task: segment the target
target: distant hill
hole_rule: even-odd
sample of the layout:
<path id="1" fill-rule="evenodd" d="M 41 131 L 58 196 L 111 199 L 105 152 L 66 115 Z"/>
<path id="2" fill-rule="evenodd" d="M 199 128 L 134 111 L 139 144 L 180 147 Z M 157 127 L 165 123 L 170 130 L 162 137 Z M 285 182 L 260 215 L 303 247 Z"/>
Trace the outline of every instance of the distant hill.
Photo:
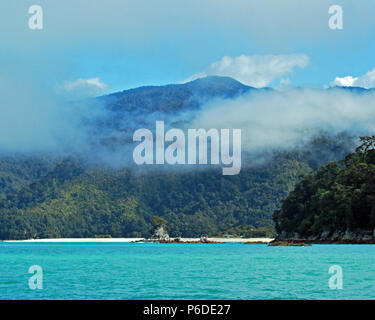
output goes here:
<path id="1" fill-rule="evenodd" d="M 209 99 L 221 97 L 224 98 L 232 98 L 251 91 L 262 90 L 272 90 L 270 89 L 257 89 L 244 85 L 237 81 L 229 77 L 210 76 L 205 78 L 199 79 L 183 84 L 176 84 L 161 86 L 146 86 L 128 90 L 100 97 L 99 100 L 104 101 L 108 109 L 115 112 L 134 112 L 135 110 L 145 112 L 154 112 L 159 111 L 168 113 L 172 113 L 184 110 L 199 108 L 201 102 Z"/>
<path id="2" fill-rule="evenodd" d="M 111 168 L 90 163 L 87 154 L 77 154 L 68 156 L 63 159 L 44 155 L 29 157 L 0 157 L 0 239 L 17 239 L 51 237 L 92 237 L 96 235 L 110 235 L 114 237 L 148 236 L 152 226 L 151 218 L 158 215 L 168 221 L 167 228 L 172 236 L 198 236 L 202 234 L 215 235 L 229 232 L 234 235 L 253 236 L 272 235 L 272 213 L 280 207 L 281 199 L 286 197 L 303 175 L 311 173 L 313 169 L 330 161 L 343 158 L 353 147 L 351 135 L 330 136 L 322 133 L 304 147 L 286 152 L 278 151 L 256 166 L 244 166 L 238 176 L 222 176 L 220 169 L 140 171 L 129 168 Z M 95 100 L 106 109 L 105 116 L 82 123 L 90 127 L 93 147 L 99 144 L 111 151 L 130 139 L 134 127 L 154 119 L 151 115 L 155 113 L 162 119 L 181 112 L 200 109 L 207 100 L 219 98 L 231 98 L 254 92 L 273 90 L 269 88 L 257 89 L 242 84 L 228 77 L 208 77 L 183 84 L 137 88 L 100 97 Z"/>
<path id="3" fill-rule="evenodd" d="M 353 92 L 361 94 L 367 93 L 374 92 L 374 89 L 372 88 L 368 89 L 360 87 L 356 87 L 342 86 L 334 86 L 336 87 L 331 87 L 327 90 L 341 90 L 349 92 Z"/>

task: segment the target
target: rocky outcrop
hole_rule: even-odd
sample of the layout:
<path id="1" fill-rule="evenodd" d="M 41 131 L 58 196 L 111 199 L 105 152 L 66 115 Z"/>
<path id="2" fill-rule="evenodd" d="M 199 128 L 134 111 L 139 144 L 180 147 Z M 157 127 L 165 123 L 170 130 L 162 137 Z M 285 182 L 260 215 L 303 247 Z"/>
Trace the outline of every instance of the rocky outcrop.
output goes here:
<path id="1" fill-rule="evenodd" d="M 165 241 L 169 241 L 169 235 L 166 230 L 164 226 L 159 226 L 155 231 L 152 237 L 152 239 L 155 239 Z"/>
<path id="2" fill-rule="evenodd" d="M 277 236 L 273 242 L 305 243 L 328 243 L 367 244 L 375 244 L 375 230 L 348 230 L 344 231 L 334 230 L 323 230 L 320 234 L 310 235 L 301 235 L 297 233 L 290 233 L 282 232 Z"/>
<path id="3" fill-rule="evenodd" d="M 270 246 L 311 246 L 311 244 L 298 241 L 299 242 L 283 241 L 273 241 L 267 245 Z"/>

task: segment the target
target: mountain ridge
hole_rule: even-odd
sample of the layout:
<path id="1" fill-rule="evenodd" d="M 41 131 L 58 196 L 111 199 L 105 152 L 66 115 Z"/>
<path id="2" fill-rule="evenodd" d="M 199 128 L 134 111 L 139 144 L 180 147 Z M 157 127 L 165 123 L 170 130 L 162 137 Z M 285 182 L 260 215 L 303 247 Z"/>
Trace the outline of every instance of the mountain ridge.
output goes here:
<path id="1" fill-rule="evenodd" d="M 310 173 L 315 167 L 335 159 L 339 159 L 346 150 L 351 148 L 351 137 L 322 135 L 306 146 L 306 150 L 291 150 L 287 152 L 275 152 L 268 160 L 255 167 L 244 167 L 238 176 L 222 177 L 220 170 L 213 169 L 158 172 L 154 170 L 138 173 L 128 168 L 115 169 L 86 164 L 86 154 L 76 159 L 56 160 L 53 167 L 30 166 L 29 179 L 22 179 L 26 172 L 20 169 L 23 163 L 11 162 L 0 164 L 1 179 L 0 183 L 0 239 L 15 239 L 53 237 L 92 237 L 96 235 L 107 235 L 115 237 L 149 236 L 153 216 L 159 216 L 168 221 L 168 231 L 175 236 L 199 236 L 204 233 L 211 236 L 225 233 L 229 230 L 237 236 L 252 236 L 255 229 L 264 228 L 264 237 L 272 234 L 272 214 L 279 206 L 282 198 L 286 197 L 303 175 Z M 104 138 L 98 142 L 112 149 L 124 143 L 124 135 L 131 137 L 132 128 L 148 121 L 155 121 L 151 114 L 155 113 L 163 119 L 171 114 L 200 108 L 205 99 L 230 98 L 253 92 L 270 91 L 275 89 L 269 88 L 258 89 L 246 86 L 231 78 L 209 77 L 184 84 L 161 86 L 149 86 L 132 89 L 98 98 L 110 111 L 107 116 L 89 124 L 94 128 L 92 139 Z M 106 131 L 114 132 L 114 136 L 96 135 Z"/>

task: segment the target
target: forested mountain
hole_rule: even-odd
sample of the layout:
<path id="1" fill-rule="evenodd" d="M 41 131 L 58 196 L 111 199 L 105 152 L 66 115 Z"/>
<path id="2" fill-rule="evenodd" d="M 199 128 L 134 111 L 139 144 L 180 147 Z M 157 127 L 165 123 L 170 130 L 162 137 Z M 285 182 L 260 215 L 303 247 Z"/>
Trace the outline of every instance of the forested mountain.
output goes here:
<path id="1" fill-rule="evenodd" d="M 49 156 L 12 154 L 12 155 L 7 154 L 7 155 L 0 156 L 0 201 L 4 199 L 7 195 L 15 192 L 24 186 L 42 177 L 54 168 L 59 159 Z"/>
<path id="2" fill-rule="evenodd" d="M 330 163 L 317 169 L 314 173 L 308 175 L 296 185 L 295 190 L 290 193 L 287 198 L 283 200 L 281 209 L 276 211 L 273 216 L 275 222 L 279 240 L 303 240 L 318 241 L 359 242 L 375 242 L 375 136 L 361 138 L 361 144 L 354 153 L 347 155 L 344 161 Z"/>
<path id="3" fill-rule="evenodd" d="M 65 159 L 47 174 L 22 188 L 17 192 L 8 194 L 7 198 L 0 202 L 0 239 L 17 239 L 55 237 L 91 237 L 101 235 L 109 235 L 113 237 L 128 237 L 149 236 L 152 227 L 151 220 L 152 216 L 159 216 L 168 221 L 167 228 L 172 236 L 199 236 L 204 233 L 211 236 L 229 232 L 236 235 L 250 236 L 255 235 L 260 236 L 271 235 L 272 224 L 271 217 L 280 202 L 294 187 L 300 176 L 311 172 L 310 152 L 298 151 L 278 154 L 261 165 L 243 168 L 240 174 L 235 176 L 222 176 L 221 169 L 171 170 L 155 170 L 148 172 L 137 171 L 131 168 L 117 170 L 92 167 L 77 159 Z M 340 145 L 320 136 L 312 145 L 319 145 L 320 150 L 325 150 L 327 154 Z M 257 233 L 255 229 L 263 228 L 263 233 Z M 312 158 L 312 163 L 318 161 Z"/>
<path id="4" fill-rule="evenodd" d="M 304 163 L 289 158 L 282 161 L 276 161 L 262 168 L 246 169 L 237 176 L 222 176 L 220 170 L 193 170 L 182 173 L 164 172 L 140 173 L 126 169 L 117 171 L 98 169 L 83 169 L 80 164 L 70 160 L 66 160 L 45 176 L 14 194 L 9 195 L 7 199 L 1 202 L 0 217 L 0 235 L 1 239 L 47 237 L 88 237 L 98 235 L 109 235 L 116 237 L 148 236 L 152 226 L 151 221 L 152 216 L 160 216 L 168 221 L 167 229 L 172 236 L 199 236 L 204 233 L 216 235 L 229 229 L 243 225 L 255 227 L 271 225 L 270 216 L 281 199 L 290 191 L 300 175 L 309 171 L 309 167 Z"/>
<path id="5" fill-rule="evenodd" d="M 198 236 L 202 234 L 215 235 L 227 233 L 246 236 L 270 235 L 273 227 L 272 214 L 300 179 L 317 167 L 333 160 L 342 159 L 353 147 L 351 134 L 332 135 L 323 132 L 311 140 L 306 146 L 285 151 L 275 151 L 254 166 L 244 161 L 240 174 L 236 176 L 223 176 L 220 168 L 181 169 L 139 170 L 131 166 L 110 166 L 90 161 L 87 147 L 82 154 L 15 156 L 4 155 L 0 157 L 0 239 L 16 239 L 58 237 L 89 237 L 100 236 L 124 237 L 149 236 L 152 225 L 152 217 L 159 216 L 167 220 L 167 228 L 171 236 Z M 141 87 L 98 98 L 94 101 L 106 109 L 102 117 L 84 120 L 83 124 L 89 127 L 91 140 L 87 145 L 97 151 L 97 144 L 106 149 L 109 159 L 131 136 L 133 129 L 156 119 L 171 121 L 187 121 L 187 112 L 176 118 L 170 116 L 201 108 L 202 104 L 211 99 L 233 97 L 271 89 L 257 89 L 246 86 L 230 78 L 220 77 L 208 77 L 184 84 L 155 87 Z"/>
<path id="6" fill-rule="evenodd" d="M 99 100 L 105 102 L 109 110 L 116 112 L 131 112 L 135 111 L 148 113 L 158 111 L 158 112 L 173 113 L 184 110 L 198 109 L 202 101 L 216 97 L 227 98 L 232 98 L 253 91 L 264 91 L 273 90 L 269 88 L 257 89 L 245 85 L 229 77 L 210 76 L 205 78 L 199 79 L 183 84 L 175 84 L 163 86 L 147 86 L 128 90 L 100 97 Z"/>

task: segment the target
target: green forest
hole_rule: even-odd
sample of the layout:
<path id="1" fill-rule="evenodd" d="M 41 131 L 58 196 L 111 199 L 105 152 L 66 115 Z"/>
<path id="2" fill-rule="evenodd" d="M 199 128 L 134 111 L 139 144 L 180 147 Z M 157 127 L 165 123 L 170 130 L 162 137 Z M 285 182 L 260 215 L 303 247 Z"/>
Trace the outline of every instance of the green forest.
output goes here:
<path id="1" fill-rule="evenodd" d="M 94 168 L 85 170 L 76 160 L 65 160 L 52 171 L 40 179 L 7 196 L 0 204 L 0 239 L 17 239 L 63 237 L 91 237 L 101 235 L 116 237 L 148 237 L 152 226 L 151 220 L 155 215 L 164 218 L 167 222 L 167 228 L 171 236 L 182 236 L 191 237 L 203 234 L 216 235 L 244 225 L 253 227 L 241 228 L 242 232 L 250 233 L 259 227 L 272 227 L 270 218 L 278 203 L 286 195 L 300 175 L 309 171 L 308 166 L 295 160 L 286 160 L 281 163 L 275 162 L 260 169 L 246 169 L 237 176 L 222 176 L 220 170 L 193 170 L 185 172 L 154 172 L 142 173 L 127 169 L 117 171 Z M 270 228 L 263 228 L 264 234 L 270 232 Z"/>
<path id="2" fill-rule="evenodd" d="M 278 234 L 282 237 L 313 239 L 323 235 L 338 234 L 346 232 L 363 232 L 371 236 L 375 227 L 375 136 L 360 138 L 361 143 L 355 152 L 348 154 L 343 161 L 334 161 L 320 167 L 312 173 L 307 175 L 297 184 L 295 188 L 282 202 L 281 208 L 275 211 L 273 217 Z"/>
<path id="3" fill-rule="evenodd" d="M 84 118 L 81 125 L 86 131 L 89 138 L 78 154 L 73 152 L 52 154 L 0 154 L 0 240 L 15 239 L 73 237 L 149 237 L 154 227 L 153 221 L 164 218 L 170 237 L 190 237 L 226 235 L 249 237 L 273 236 L 275 232 L 272 214 L 280 208 L 282 199 L 286 198 L 281 209 L 274 214 L 277 231 L 298 229 L 302 233 L 314 232 L 327 223 L 342 227 L 368 224 L 367 214 L 359 219 L 351 215 L 350 206 L 361 205 L 364 196 L 368 205 L 371 192 L 350 186 L 353 181 L 346 182 L 342 164 L 334 162 L 312 174 L 315 169 L 332 161 L 343 159 L 346 154 L 354 150 L 353 137 L 350 133 L 330 134 L 326 132 L 318 132 L 298 146 L 263 151 L 257 154 L 242 153 L 243 165 L 240 174 L 235 176 L 223 176 L 220 167 L 198 168 L 181 167 L 177 168 L 142 170 L 126 163 L 121 156 L 118 166 L 92 161 L 98 154 L 107 157 L 113 163 L 131 140 L 133 129 L 155 123 L 155 117 L 168 120 L 177 126 L 189 121 L 185 116 L 201 108 L 204 103 L 213 99 L 231 99 L 239 96 L 273 91 L 269 88 L 255 89 L 228 77 L 208 77 L 183 84 L 154 87 L 142 87 L 115 93 L 88 101 L 90 106 L 100 105 L 99 118 Z M 370 162 L 358 152 L 346 159 L 348 167 L 362 171 L 361 165 L 371 170 Z M 341 200 L 340 196 L 352 199 L 353 203 Z M 363 173 L 364 179 L 371 177 L 370 173 Z M 349 198 L 353 187 L 355 197 Z M 366 212 L 367 208 L 363 207 L 360 212 Z"/>
<path id="4" fill-rule="evenodd" d="M 87 165 L 82 159 L 73 158 L 48 160 L 29 159 L 0 162 L 0 176 L 4 177 L 0 205 L 0 239 L 56 238 L 54 237 L 150 237 L 153 226 L 152 219 L 158 217 L 165 219 L 168 232 L 173 237 L 198 237 L 205 233 L 210 236 L 225 235 L 251 237 L 274 236 L 272 213 L 279 208 L 282 199 L 286 197 L 303 175 L 310 174 L 317 163 L 326 162 L 334 155 L 338 156 L 350 146 L 348 136 L 329 138 L 323 135 L 315 138 L 305 150 L 277 153 L 255 166 L 245 166 L 237 176 L 222 176 L 221 168 L 201 169 L 152 170 L 148 171 L 125 168 L 117 170 Z M 319 158 L 315 155 L 320 149 Z"/>

